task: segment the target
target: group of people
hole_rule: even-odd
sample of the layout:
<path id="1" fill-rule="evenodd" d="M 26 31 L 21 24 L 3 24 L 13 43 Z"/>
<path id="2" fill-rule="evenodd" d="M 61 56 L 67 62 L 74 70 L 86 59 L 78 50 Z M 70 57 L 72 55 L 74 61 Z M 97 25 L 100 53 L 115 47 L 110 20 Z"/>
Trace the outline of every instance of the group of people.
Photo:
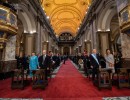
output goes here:
<path id="1" fill-rule="evenodd" d="M 32 73 L 33 70 L 42 69 L 46 70 L 45 71 L 45 80 L 48 80 L 48 78 L 47 78 L 50 71 L 51 70 L 55 69 L 56 68 L 60 65 L 61 60 L 63 60 L 63 58 L 58 54 L 54 54 L 53 56 L 53 54 L 50 50 L 47 54 L 46 50 L 43 50 L 42 55 L 37 55 L 33 52 L 31 56 L 25 57 L 27 56 L 20 57 L 16 56 L 17 62 L 18 69 L 19 68 L 23 67 L 21 68 L 25 69 L 29 69 L 31 78 L 33 76 Z"/>
<path id="2" fill-rule="evenodd" d="M 99 54 L 98 54 L 96 49 L 93 49 L 92 52 L 92 54 L 88 55 L 85 51 L 82 56 L 81 54 L 80 54 L 76 56 L 69 56 L 63 55 L 65 56 L 60 56 L 60 54 L 53 54 L 50 50 L 48 54 L 45 49 L 44 51 L 43 49 L 43 51 L 42 55 L 37 55 L 34 53 L 31 54 L 33 55 L 26 57 L 27 56 L 20 57 L 16 56 L 17 62 L 17 64 L 18 68 L 23 67 L 25 69 L 29 69 L 30 71 L 30 76 L 32 76 L 32 71 L 38 69 L 44 69 L 45 71 L 45 77 L 46 81 L 49 73 L 48 72 L 48 70 L 49 70 L 57 68 L 60 64 L 61 61 L 64 60 L 63 64 L 64 63 L 65 65 L 65 61 L 69 58 L 75 63 L 80 66 L 78 68 L 83 67 L 86 74 L 88 74 L 88 69 L 92 69 L 92 78 L 94 81 L 96 74 L 97 76 L 97 72 L 99 68 L 108 68 L 112 70 L 112 73 L 115 73 L 117 68 L 120 68 L 121 66 L 121 55 L 120 55 L 116 53 L 112 54 L 112 52 L 108 49 L 106 50 L 106 54 L 107 55 L 103 56 Z"/>
<path id="3" fill-rule="evenodd" d="M 97 77 L 98 69 L 101 68 L 106 68 L 111 69 L 113 74 L 116 72 L 116 69 L 121 67 L 121 55 L 120 55 L 116 53 L 113 54 L 110 49 L 107 49 L 106 52 L 105 56 L 103 56 L 99 54 L 98 54 L 96 49 L 93 49 L 92 52 L 92 54 L 88 55 L 87 54 L 85 51 L 83 55 L 79 54 L 79 55 L 72 58 L 73 61 L 78 65 L 79 65 L 79 69 L 81 67 L 83 67 L 86 74 L 88 74 L 88 69 L 92 69 L 92 80 L 96 79 L 95 78 L 96 75 Z"/>

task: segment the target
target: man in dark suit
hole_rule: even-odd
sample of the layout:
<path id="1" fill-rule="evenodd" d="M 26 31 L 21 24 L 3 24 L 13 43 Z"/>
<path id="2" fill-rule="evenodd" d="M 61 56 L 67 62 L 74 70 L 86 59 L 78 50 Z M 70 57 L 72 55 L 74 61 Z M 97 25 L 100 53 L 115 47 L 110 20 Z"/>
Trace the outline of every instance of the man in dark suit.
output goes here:
<path id="1" fill-rule="evenodd" d="M 84 53 L 83 59 L 84 65 L 84 70 L 86 75 L 88 76 L 88 70 L 92 68 L 90 68 L 90 64 L 89 55 L 88 57 L 87 53 Z"/>
<path id="2" fill-rule="evenodd" d="M 53 66 L 53 68 L 54 70 L 57 66 L 57 62 L 56 64 L 57 59 L 57 55 L 55 53 L 52 57 L 52 60 L 56 62 L 55 63 Z"/>
<path id="3" fill-rule="evenodd" d="M 95 76 L 96 74 L 98 78 L 98 70 L 100 67 L 100 59 L 98 54 L 97 53 L 96 49 L 93 49 L 92 54 L 90 56 L 90 62 L 92 70 L 92 80 L 96 79 L 95 78 Z"/>
<path id="4" fill-rule="evenodd" d="M 56 62 L 57 64 L 57 68 L 59 66 L 61 61 L 60 54 L 58 52 L 57 56 L 57 60 Z"/>
<path id="5" fill-rule="evenodd" d="M 48 77 L 47 73 L 47 70 L 49 66 L 49 57 L 46 53 L 46 50 L 43 50 L 43 54 L 38 58 L 40 68 L 43 69 L 45 69 L 45 80 L 48 80 L 47 75 Z"/>

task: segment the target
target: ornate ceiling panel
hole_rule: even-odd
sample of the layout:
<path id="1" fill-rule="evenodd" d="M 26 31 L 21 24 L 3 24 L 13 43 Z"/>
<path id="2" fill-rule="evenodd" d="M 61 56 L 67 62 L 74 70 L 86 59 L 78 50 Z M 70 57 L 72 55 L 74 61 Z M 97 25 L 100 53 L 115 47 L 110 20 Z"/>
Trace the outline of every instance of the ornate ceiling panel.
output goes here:
<path id="1" fill-rule="evenodd" d="M 83 20 L 90 5 L 92 0 L 41 0 L 43 1 L 42 3 L 42 7 L 46 14 L 47 17 L 48 15 L 50 22 L 50 23 L 52 26 L 56 34 L 56 35 L 60 36 L 59 35 L 65 32 L 68 32 L 74 36 L 76 36 L 76 34 L 82 22 L 82 20 Z"/>

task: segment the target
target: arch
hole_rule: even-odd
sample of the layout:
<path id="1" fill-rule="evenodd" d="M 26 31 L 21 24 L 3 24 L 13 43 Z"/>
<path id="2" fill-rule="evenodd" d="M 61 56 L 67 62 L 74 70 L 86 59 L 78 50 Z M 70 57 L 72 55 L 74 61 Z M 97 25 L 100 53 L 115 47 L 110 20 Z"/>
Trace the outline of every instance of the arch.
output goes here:
<path id="1" fill-rule="evenodd" d="M 52 19 L 54 15 L 56 15 L 58 12 L 67 11 L 73 12 L 79 16 L 81 20 L 83 18 L 81 13 L 77 8 L 73 6 L 71 7 L 72 6 L 67 6 L 66 11 L 64 7 L 65 6 L 61 6 L 56 8 L 52 11 L 52 12 L 50 16 L 50 19 Z"/>
<path id="2" fill-rule="evenodd" d="M 28 31 L 28 26 L 25 18 L 22 13 L 19 13 L 19 18 L 23 25 L 24 29 L 24 31 Z"/>
<path id="3" fill-rule="evenodd" d="M 78 27 L 77 23 L 72 20 L 71 21 L 69 20 L 65 20 L 67 21 L 61 20 L 63 21 L 59 21 L 53 26 L 58 27 L 58 25 L 60 25 L 66 23 L 67 25 L 67 23 L 74 27 Z"/>
<path id="4" fill-rule="evenodd" d="M 57 31 L 57 35 L 60 35 L 60 33 L 67 32 L 71 33 L 72 36 L 75 36 L 75 31 L 71 28 L 67 26 L 66 27 L 62 27 Z"/>
<path id="5" fill-rule="evenodd" d="M 70 33 L 73 37 L 77 36 L 73 33 L 71 32 L 73 31 L 66 30 L 65 31 L 61 31 L 58 35 L 59 36 L 63 33 L 67 33 L 65 32 Z"/>
<path id="6" fill-rule="evenodd" d="M 67 46 L 65 46 L 63 50 L 64 54 L 65 55 L 69 55 L 70 53 L 69 47 Z"/>
<path id="7" fill-rule="evenodd" d="M 27 8 L 24 6 L 20 5 L 20 6 L 23 11 L 24 12 L 19 12 L 19 18 L 22 22 L 24 26 L 24 32 L 28 32 L 26 33 L 31 32 L 36 32 L 36 25 L 35 20 L 31 13 L 32 12 L 29 12 Z"/>
<path id="8" fill-rule="evenodd" d="M 105 7 L 101 12 L 101 13 L 98 18 L 98 20 L 97 18 L 98 23 L 97 27 L 98 31 L 106 30 L 104 31 L 110 31 L 110 23 L 113 17 L 113 16 L 117 14 L 117 10 L 115 6 L 116 1 L 115 3 L 115 1 L 110 1 L 112 2 L 108 2 L 108 3 Z"/>

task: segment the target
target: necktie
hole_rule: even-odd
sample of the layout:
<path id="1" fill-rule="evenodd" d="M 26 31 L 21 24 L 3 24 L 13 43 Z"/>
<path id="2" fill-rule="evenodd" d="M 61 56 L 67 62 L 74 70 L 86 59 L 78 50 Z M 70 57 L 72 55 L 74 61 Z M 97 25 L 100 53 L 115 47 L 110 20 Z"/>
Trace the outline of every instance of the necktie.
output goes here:
<path id="1" fill-rule="evenodd" d="M 44 54 L 43 59 L 43 63 L 44 65 L 45 56 Z"/>

